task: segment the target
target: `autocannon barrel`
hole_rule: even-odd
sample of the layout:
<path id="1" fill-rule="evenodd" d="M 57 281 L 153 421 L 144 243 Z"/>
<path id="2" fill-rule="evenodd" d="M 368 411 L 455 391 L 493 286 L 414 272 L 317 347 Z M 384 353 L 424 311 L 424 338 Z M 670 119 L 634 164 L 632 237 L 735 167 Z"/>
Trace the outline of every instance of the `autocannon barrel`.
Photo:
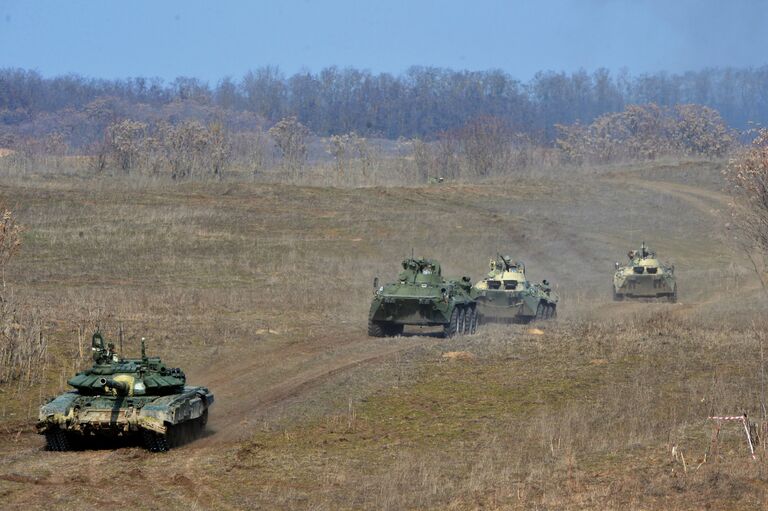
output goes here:
<path id="1" fill-rule="evenodd" d="M 118 392 L 124 394 L 128 393 L 129 387 L 127 383 L 110 379 L 104 378 L 100 378 L 100 384 L 107 387 L 114 389 Z"/>

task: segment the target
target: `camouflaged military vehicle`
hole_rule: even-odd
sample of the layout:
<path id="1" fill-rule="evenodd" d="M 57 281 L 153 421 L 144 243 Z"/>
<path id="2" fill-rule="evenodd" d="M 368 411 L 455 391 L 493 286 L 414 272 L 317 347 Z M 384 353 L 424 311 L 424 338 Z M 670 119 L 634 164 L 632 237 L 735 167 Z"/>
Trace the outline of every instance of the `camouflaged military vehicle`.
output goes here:
<path id="1" fill-rule="evenodd" d="M 375 337 L 402 335 L 405 325 L 442 326 L 445 338 L 462 333 L 473 334 L 477 330 L 478 322 L 475 300 L 471 296 L 471 282 L 468 276 L 458 281 L 445 280 L 442 276 L 440 263 L 431 259 L 421 259 L 409 258 L 402 261 L 402 269 L 396 282 L 379 287 L 378 278 L 374 279 L 374 296 L 370 309 L 368 323 L 368 335 Z"/>
<path id="2" fill-rule="evenodd" d="M 89 369 L 79 373 L 67 381 L 74 389 L 58 396 L 41 406 L 37 426 L 38 433 L 45 434 L 48 450 L 65 451 L 79 445 L 88 446 L 88 441 L 101 437 L 113 438 L 140 435 L 146 448 L 154 452 L 160 452 L 198 436 L 205 429 L 209 409 L 215 397 L 206 387 L 187 386 L 185 374 L 179 368 L 168 368 L 158 357 L 147 357 L 142 339 L 141 358 L 133 359 L 120 358 L 114 351 L 114 344 L 104 345 L 104 339 L 97 331 L 92 338 L 92 345 L 94 365 Z"/>
<path id="3" fill-rule="evenodd" d="M 478 303 L 478 311 L 483 321 L 512 322 L 526 322 L 549 319 L 556 316 L 559 297 L 551 288 L 550 284 L 545 280 L 540 284 L 528 281 L 525 271 L 525 265 L 519 261 L 515 261 L 509 256 L 498 255 L 495 259 L 490 259 L 490 271 L 485 278 L 474 286 L 475 295 Z"/>
<path id="4" fill-rule="evenodd" d="M 618 301 L 628 298 L 665 298 L 671 302 L 676 302 L 678 289 L 674 272 L 674 266 L 666 266 L 658 260 L 655 253 L 648 248 L 643 241 L 640 250 L 632 250 L 627 254 L 629 260 L 627 264 L 615 263 L 615 270 L 612 287 L 614 300 Z"/>

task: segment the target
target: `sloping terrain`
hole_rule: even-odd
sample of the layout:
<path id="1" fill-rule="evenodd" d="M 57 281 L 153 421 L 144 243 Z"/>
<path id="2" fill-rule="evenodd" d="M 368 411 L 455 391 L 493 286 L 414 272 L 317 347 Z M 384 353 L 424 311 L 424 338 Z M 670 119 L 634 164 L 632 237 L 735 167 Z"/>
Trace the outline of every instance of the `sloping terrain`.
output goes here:
<path id="1" fill-rule="evenodd" d="M 496 182 L 427 187 L 342 189 L 238 183 L 164 184 L 66 178 L 0 183 L 0 199 L 15 206 L 26 229 L 24 250 L 5 277 L 17 297 L 46 319 L 50 360 L 39 384 L 0 387 L 0 493 L 5 507 L 77 509 L 107 507 L 194 509 L 287 508 L 616 508 L 700 508 L 704 503 L 753 505 L 765 501 L 766 479 L 746 467 L 739 436 L 729 437 L 733 450 L 716 472 L 692 471 L 668 457 L 673 443 L 702 456 L 707 443 L 706 413 L 733 413 L 760 403 L 755 387 L 764 300 L 747 262 L 727 245 L 719 165 L 706 162 L 674 162 L 528 176 Z M 30 426 L 40 400 L 63 389 L 66 377 L 88 361 L 80 356 L 83 340 L 97 323 L 112 338 L 120 323 L 126 333 L 126 353 L 138 352 L 138 337 L 147 336 L 150 350 L 187 369 L 191 382 L 208 385 L 216 395 L 208 437 L 169 453 L 155 456 L 136 447 L 60 453 L 47 453 Z M 559 320 L 543 327 L 544 336 L 531 335 L 525 327 L 489 325 L 475 337 L 443 340 L 415 329 L 397 340 L 367 339 L 365 326 L 373 276 L 393 279 L 401 259 L 412 252 L 440 259 L 447 275 L 482 277 L 490 257 L 500 250 L 526 262 L 532 280 L 550 279 L 562 297 Z M 610 302 L 612 264 L 644 240 L 678 269 L 680 304 Z M 467 350 L 476 356 L 468 362 L 444 363 L 441 352 Z"/>

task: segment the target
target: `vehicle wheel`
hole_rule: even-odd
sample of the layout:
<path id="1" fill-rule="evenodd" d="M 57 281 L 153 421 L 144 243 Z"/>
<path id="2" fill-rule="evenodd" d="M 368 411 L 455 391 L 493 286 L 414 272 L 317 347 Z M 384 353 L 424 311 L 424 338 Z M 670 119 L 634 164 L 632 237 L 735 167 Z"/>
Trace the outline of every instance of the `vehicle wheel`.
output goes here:
<path id="1" fill-rule="evenodd" d="M 467 324 L 467 313 L 466 309 L 462 307 L 459 313 L 457 322 L 456 333 L 458 335 L 465 333 L 465 329 Z"/>
<path id="2" fill-rule="evenodd" d="M 468 336 L 471 332 L 473 319 L 473 315 L 474 311 L 471 307 L 467 307 L 464 312 L 464 324 L 463 333 Z"/>
<path id="3" fill-rule="evenodd" d="M 546 318 L 546 307 L 544 303 L 540 302 L 537 307 L 535 318 L 536 321 L 540 321 Z"/>
<path id="4" fill-rule="evenodd" d="M 386 336 L 398 336 L 403 334 L 404 330 L 404 325 L 400 324 L 392 324 L 390 325 L 389 325 L 386 332 Z"/>
<path id="5" fill-rule="evenodd" d="M 60 452 L 71 450 L 72 446 L 69 438 L 65 431 L 57 429 L 45 433 L 48 450 Z"/>
<path id="6" fill-rule="evenodd" d="M 379 322 L 374 322 L 376 321 L 369 320 L 368 325 L 368 336 L 373 337 L 385 337 L 385 325 Z"/>
<path id="7" fill-rule="evenodd" d="M 479 315 L 476 309 L 472 307 L 470 315 L 469 330 L 468 334 L 472 335 L 476 333 L 479 320 Z"/>
<path id="8" fill-rule="evenodd" d="M 448 323 L 444 327 L 444 337 L 447 338 L 453 337 L 457 332 L 457 327 L 459 312 L 459 308 L 455 307 L 452 312 Z"/>

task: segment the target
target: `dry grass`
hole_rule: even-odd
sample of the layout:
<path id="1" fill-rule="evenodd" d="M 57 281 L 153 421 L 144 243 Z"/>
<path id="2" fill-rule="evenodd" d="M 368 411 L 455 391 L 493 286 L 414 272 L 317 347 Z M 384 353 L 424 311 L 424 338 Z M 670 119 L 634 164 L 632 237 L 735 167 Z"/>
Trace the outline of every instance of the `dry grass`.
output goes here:
<path id="1" fill-rule="evenodd" d="M 751 507 L 766 499 L 764 464 L 748 462 L 738 433 L 726 434 L 719 462 L 695 467 L 708 446 L 707 414 L 759 410 L 759 337 L 765 325 L 755 321 L 764 304 L 747 264 L 723 244 L 720 225 L 719 165 L 667 162 L 557 174 L 548 172 L 489 182 L 417 187 L 327 188 L 241 182 L 171 184 L 147 179 L 89 178 L 35 173 L 2 181 L 0 199 L 15 205 L 25 230 L 24 251 L 5 276 L 18 299 L 40 311 L 48 344 L 48 368 L 41 383 L 28 388 L 0 387 L 0 494 L 8 506 L 69 508 L 122 505 L 147 508 L 146 493 L 158 507 L 189 509 L 274 508 L 349 509 L 370 508 L 681 509 Z M 39 452 L 40 441 L 28 428 L 42 397 L 64 388 L 66 378 L 81 364 L 87 335 L 97 323 L 112 337 L 120 323 L 127 333 L 126 352 L 137 353 L 139 336 L 148 336 L 151 350 L 188 369 L 194 381 L 210 385 L 218 397 L 212 416 L 213 437 L 160 457 L 135 449 L 58 454 Z M 393 278 L 399 261 L 413 250 L 419 255 L 439 256 L 448 275 L 480 277 L 496 250 L 508 251 L 527 262 L 531 279 L 549 278 L 563 297 L 560 322 L 544 327 L 545 335 L 529 335 L 525 328 L 488 326 L 476 337 L 450 341 L 414 336 L 383 342 L 365 338 L 365 321 L 373 277 Z M 608 289 L 613 261 L 644 238 L 679 269 L 681 304 L 611 303 Z M 443 352 L 467 351 L 476 357 L 448 362 Z M 103 488 L 126 473 L 134 474 L 124 486 Z M 673 445 L 685 455 L 686 468 L 670 454 Z"/>
<path id="2" fill-rule="evenodd" d="M 243 489 L 238 503 L 244 507 L 275 504 L 289 509 L 311 500 L 315 509 L 378 508 L 382 509 L 465 508 L 563 508 L 698 509 L 706 505 L 753 508 L 768 497 L 764 460 L 752 463 L 737 427 L 724 438 L 719 458 L 700 466 L 708 450 L 711 427 L 705 418 L 712 413 L 759 412 L 759 366 L 753 355 L 759 344 L 754 330 L 709 329 L 663 314 L 630 321 L 560 323 L 547 328 L 544 336 L 527 335 L 522 328 L 512 332 L 498 328 L 488 330 L 477 339 L 463 339 L 447 344 L 480 352 L 479 360 L 449 363 L 440 359 L 438 347 L 412 383 L 375 394 L 350 413 L 275 432 L 261 433 L 239 449 L 230 477 L 255 477 L 264 483 Z M 673 445 L 687 460 L 686 467 L 672 456 Z"/>

